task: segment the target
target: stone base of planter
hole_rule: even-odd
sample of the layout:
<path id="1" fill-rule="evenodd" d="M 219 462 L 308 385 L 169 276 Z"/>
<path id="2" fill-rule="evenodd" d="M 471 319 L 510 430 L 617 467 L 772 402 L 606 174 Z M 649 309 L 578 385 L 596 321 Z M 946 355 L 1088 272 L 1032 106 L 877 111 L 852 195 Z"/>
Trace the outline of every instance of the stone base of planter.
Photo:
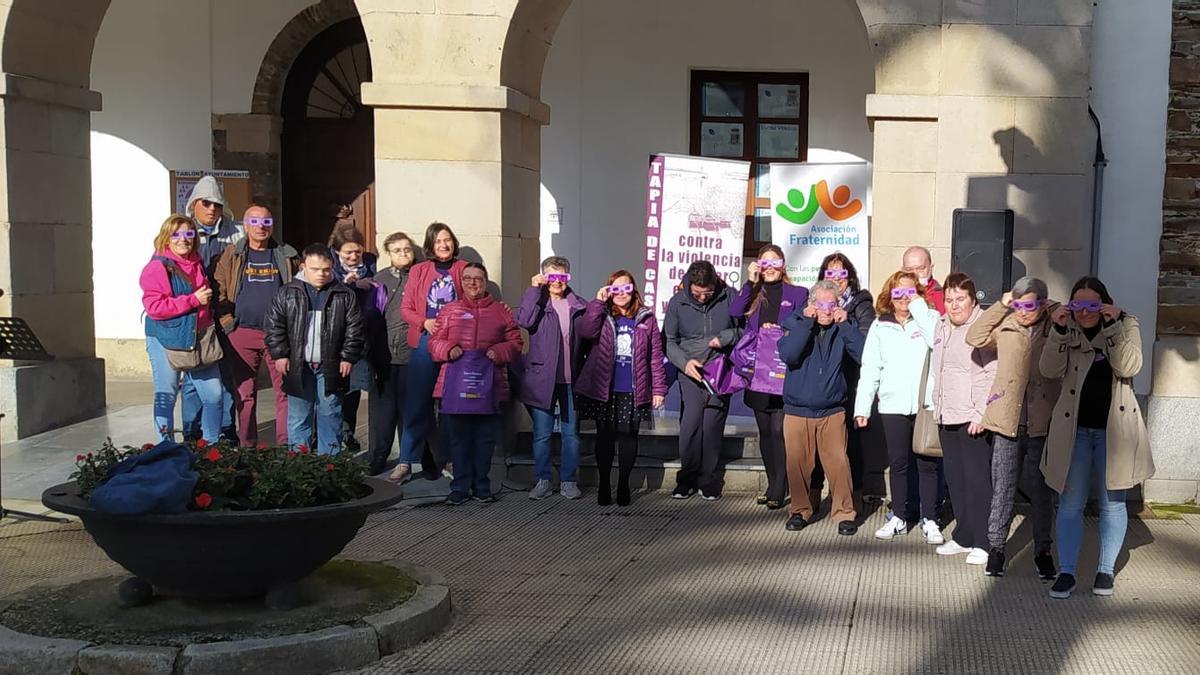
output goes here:
<path id="1" fill-rule="evenodd" d="M 319 673 L 361 667 L 436 635 L 449 623 L 451 607 L 449 590 L 442 577 L 435 572 L 397 562 L 355 563 L 359 565 L 385 565 L 399 570 L 419 583 L 414 595 L 397 606 L 312 631 L 249 638 L 188 643 L 172 639 L 170 644 L 109 644 L 50 635 L 36 636 L 0 626 L 0 675 L 76 672 L 98 675 L 109 673 L 134 674 L 193 674 L 227 672 L 253 672 L 257 675 Z M 112 580 L 114 588 L 120 577 Z"/>

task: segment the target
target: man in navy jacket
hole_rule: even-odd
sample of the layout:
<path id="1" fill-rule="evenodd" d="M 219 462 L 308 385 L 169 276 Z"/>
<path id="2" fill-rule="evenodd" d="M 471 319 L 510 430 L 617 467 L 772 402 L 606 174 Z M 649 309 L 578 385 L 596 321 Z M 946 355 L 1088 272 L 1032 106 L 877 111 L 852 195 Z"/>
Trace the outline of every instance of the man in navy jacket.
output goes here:
<path id="1" fill-rule="evenodd" d="M 865 342 L 864 335 L 839 306 L 837 285 L 821 279 L 812 288 L 807 306 L 782 321 L 785 336 L 778 343 L 779 356 L 788 366 L 784 387 L 784 439 L 786 448 L 788 481 L 792 494 L 788 530 L 797 531 L 805 527 L 816 510 L 808 488 L 818 454 L 831 487 L 832 499 L 831 519 L 838 524 L 838 534 L 852 535 L 857 531 L 851 474 L 846 449 L 847 440 L 845 404 L 849 395 L 844 366 L 847 362 L 860 363 Z"/>

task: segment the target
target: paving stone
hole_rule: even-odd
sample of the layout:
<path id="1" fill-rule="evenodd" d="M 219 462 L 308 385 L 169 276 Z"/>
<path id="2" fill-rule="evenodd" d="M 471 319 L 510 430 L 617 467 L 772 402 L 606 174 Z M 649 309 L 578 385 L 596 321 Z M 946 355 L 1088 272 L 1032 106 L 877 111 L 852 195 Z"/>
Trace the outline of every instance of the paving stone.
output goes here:
<path id="1" fill-rule="evenodd" d="M 180 650 L 176 648 L 127 645 L 102 645 L 83 649 L 78 656 L 78 669 L 87 675 L 172 675 Z"/>
<path id="2" fill-rule="evenodd" d="M 90 644 L 79 640 L 53 639 L 24 634 L 0 626 L 0 675 L 31 675 L 72 673 L 76 665 L 78 653 Z"/>
<path id="3" fill-rule="evenodd" d="M 306 634 L 260 639 L 192 645 L 184 648 L 179 661 L 179 672 L 183 675 L 205 675 L 221 673 L 253 673 L 257 675 L 299 675 L 303 673 L 324 673 L 335 670 L 360 667 L 378 660 L 380 656 L 378 640 L 374 628 L 351 628 L 347 626 L 338 626 Z"/>
<path id="4" fill-rule="evenodd" d="M 388 611 L 364 617 L 363 621 L 372 627 L 378 636 L 380 651 L 384 654 L 391 654 L 425 640 L 441 631 L 450 622 L 451 598 L 448 587 L 440 585 L 434 586 L 422 586 L 412 598 L 401 606 Z"/>

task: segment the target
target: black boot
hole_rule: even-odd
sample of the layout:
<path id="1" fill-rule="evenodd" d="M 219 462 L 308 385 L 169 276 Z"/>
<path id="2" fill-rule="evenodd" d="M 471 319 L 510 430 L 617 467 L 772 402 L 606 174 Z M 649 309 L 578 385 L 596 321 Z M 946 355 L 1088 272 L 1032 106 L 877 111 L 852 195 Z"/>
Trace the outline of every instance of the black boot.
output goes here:
<path id="1" fill-rule="evenodd" d="M 621 507 L 630 505 L 631 501 L 631 494 L 627 476 L 619 482 L 617 490 L 617 504 Z"/>
<path id="2" fill-rule="evenodd" d="M 999 548 L 990 548 L 988 555 L 988 559 L 985 570 L 986 575 L 992 577 L 1000 577 L 1004 576 L 1005 553 L 1003 549 Z"/>

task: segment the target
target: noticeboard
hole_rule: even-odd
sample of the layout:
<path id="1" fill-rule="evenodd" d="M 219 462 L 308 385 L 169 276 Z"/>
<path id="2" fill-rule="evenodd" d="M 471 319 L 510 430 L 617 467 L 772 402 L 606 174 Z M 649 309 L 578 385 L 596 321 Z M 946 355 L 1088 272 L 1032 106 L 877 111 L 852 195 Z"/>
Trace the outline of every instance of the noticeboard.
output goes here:
<path id="1" fill-rule="evenodd" d="M 193 188 L 200 178 L 206 175 L 212 175 L 221 186 L 226 199 L 225 214 L 238 220 L 252 201 L 252 194 L 249 171 L 235 170 L 171 170 L 170 175 L 171 205 L 172 212 L 186 214 L 187 198 Z"/>

